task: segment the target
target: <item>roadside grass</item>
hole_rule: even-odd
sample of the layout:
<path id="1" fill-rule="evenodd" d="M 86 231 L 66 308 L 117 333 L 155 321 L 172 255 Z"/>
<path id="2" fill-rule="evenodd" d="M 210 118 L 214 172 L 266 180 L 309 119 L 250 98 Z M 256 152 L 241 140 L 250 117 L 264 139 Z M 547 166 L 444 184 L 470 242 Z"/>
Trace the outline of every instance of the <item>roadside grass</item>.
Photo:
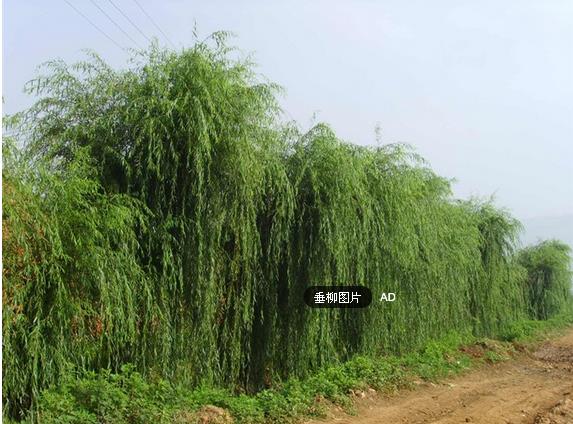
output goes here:
<path id="1" fill-rule="evenodd" d="M 554 337 L 560 334 L 569 326 L 573 323 L 573 305 L 571 305 L 567 311 L 546 320 L 520 320 L 508 325 L 505 331 L 500 334 L 498 338 L 503 341 L 517 342 L 522 343 L 534 343 L 545 339 Z"/>
<path id="2" fill-rule="evenodd" d="M 85 373 L 81 376 L 72 376 L 60 386 L 46 390 L 41 395 L 38 410 L 32 412 L 36 416 L 28 416 L 26 422 L 35 418 L 38 422 L 71 424 L 88 423 L 222 423 L 276 423 L 295 422 L 305 418 L 325 416 L 330 407 L 336 406 L 353 414 L 354 400 L 374 392 L 388 394 L 404 388 L 413 388 L 422 381 L 435 382 L 484 363 L 494 363 L 511 358 L 522 347 L 556 335 L 573 322 L 573 315 L 561 315 L 546 321 L 519 321 L 510 326 L 495 340 L 451 333 L 439 340 L 428 343 L 423 349 L 400 356 L 358 356 L 345 363 L 325 368 L 304 379 L 293 378 L 253 395 L 235 394 L 223 389 L 207 388 L 188 389 L 170 384 L 164 380 L 150 381 L 144 378 L 130 366 L 124 366 L 117 375 L 108 371 Z"/>

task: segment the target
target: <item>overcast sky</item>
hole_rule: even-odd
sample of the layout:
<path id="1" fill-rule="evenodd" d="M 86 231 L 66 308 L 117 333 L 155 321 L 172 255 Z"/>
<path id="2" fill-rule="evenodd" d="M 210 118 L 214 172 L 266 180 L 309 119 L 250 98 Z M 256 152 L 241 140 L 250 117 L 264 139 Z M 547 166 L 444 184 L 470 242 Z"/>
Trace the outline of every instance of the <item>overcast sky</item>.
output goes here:
<path id="1" fill-rule="evenodd" d="M 573 0 L 526 1 L 522 0 L 470 1 L 374 1 L 359 0 L 291 1 L 138 1 L 178 49 L 191 44 L 194 21 L 201 37 L 217 30 L 231 30 L 238 36 L 233 43 L 244 51 L 253 53 L 260 73 L 283 86 L 287 93 L 280 99 L 285 111 L 305 128 L 311 125 L 313 115 L 331 125 L 342 139 L 362 145 L 375 143 L 374 126 L 381 125 L 383 142 L 405 142 L 413 145 L 441 175 L 458 180 L 453 187 L 456 197 L 496 195 L 498 205 L 507 207 L 519 218 L 573 214 Z M 115 66 L 123 66 L 127 55 L 76 12 L 65 0 L 4 0 L 3 79 L 4 113 L 13 113 L 31 102 L 22 92 L 23 84 L 34 76 L 37 64 L 58 57 L 68 60 L 81 59 L 83 48 L 93 48 Z M 112 5 L 120 7 L 147 37 L 158 36 L 163 43 L 168 43 L 133 0 L 68 0 L 121 46 L 136 47 L 94 4 L 101 6 L 139 45 L 146 45 L 146 39 Z"/>

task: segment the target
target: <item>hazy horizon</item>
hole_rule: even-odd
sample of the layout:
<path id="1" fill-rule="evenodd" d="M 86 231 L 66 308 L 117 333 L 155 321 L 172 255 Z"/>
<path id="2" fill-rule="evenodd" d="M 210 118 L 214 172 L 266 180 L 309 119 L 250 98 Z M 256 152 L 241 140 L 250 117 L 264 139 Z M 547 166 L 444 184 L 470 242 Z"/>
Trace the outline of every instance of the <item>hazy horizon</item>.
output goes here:
<path id="1" fill-rule="evenodd" d="M 139 1 L 178 49 L 192 44 L 195 21 L 201 38 L 216 30 L 230 30 L 238 35 L 231 42 L 245 52 L 252 52 L 260 74 L 284 87 L 286 93 L 280 100 L 285 112 L 304 127 L 310 125 L 313 116 L 331 125 L 342 139 L 362 145 L 375 144 L 375 126 L 380 125 L 383 142 L 404 142 L 413 145 L 440 175 L 456 179 L 454 195 L 462 198 L 495 196 L 497 203 L 525 221 L 538 217 L 572 217 L 566 222 L 573 223 L 573 103 L 573 3 L 565 1 L 535 2 L 512 1 L 502 2 L 418 2 L 326 1 L 283 3 L 213 1 L 203 3 L 180 1 L 153 2 Z M 82 58 L 81 48 L 92 48 L 114 66 L 123 66 L 128 55 L 87 22 L 65 2 L 4 1 L 3 112 L 10 114 L 27 106 L 32 101 L 21 92 L 25 82 L 34 77 L 37 64 L 58 57 L 70 62 Z M 74 5 L 123 47 L 135 47 L 134 43 L 111 23 L 89 0 L 75 1 Z M 115 2 L 149 38 L 156 36 L 163 45 L 169 43 L 132 0 Z M 147 41 L 108 1 L 96 1 L 139 45 L 147 45 Z"/>

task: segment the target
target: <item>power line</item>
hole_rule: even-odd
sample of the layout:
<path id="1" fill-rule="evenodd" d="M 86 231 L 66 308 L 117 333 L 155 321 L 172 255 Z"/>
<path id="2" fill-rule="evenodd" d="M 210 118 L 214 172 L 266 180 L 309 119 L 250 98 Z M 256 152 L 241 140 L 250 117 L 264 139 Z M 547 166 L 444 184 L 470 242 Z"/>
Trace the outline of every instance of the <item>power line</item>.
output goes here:
<path id="1" fill-rule="evenodd" d="M 121 15 L 142 35 L 149 43 L 151 43 L 151 39 L 139 28 L 139 26 L 134 23 L 129 16 L 124 13 L 122 9 L 117 6 L 112 0 L 108 0 L 116 10 L 118 10 Z"/>
<path id="2" fill-rule="evenodd" d="M 111 18 L 105 10 L 99 6 L 100 5 L 93 0 L 89 1 L 101 11 L 117 28 L 126 36 L 136 45 L 141 48 L 138 42 L 131 37 L 113 18 Z"/>
<path id="3" fill-rule="evenodd" d="M 126 49 L 123 47 L 97 25 L 83 13 L 67 0 L 63 0 L 81 16 L 97 30 L 107 38 L 114 44 L 119 48 L 122 50 Z"/>
<path id="4" fill-rule="evenodd" d="M 145 10 L 137 0 L 133 0 L 137 5 L 140 9 L 147 17 L 152 23 L 159 31 L 167 41 L 171 44 L 173 48 L 176 48 L 175 44 L 171 41 L 159 26 L 151 17 Z"/>

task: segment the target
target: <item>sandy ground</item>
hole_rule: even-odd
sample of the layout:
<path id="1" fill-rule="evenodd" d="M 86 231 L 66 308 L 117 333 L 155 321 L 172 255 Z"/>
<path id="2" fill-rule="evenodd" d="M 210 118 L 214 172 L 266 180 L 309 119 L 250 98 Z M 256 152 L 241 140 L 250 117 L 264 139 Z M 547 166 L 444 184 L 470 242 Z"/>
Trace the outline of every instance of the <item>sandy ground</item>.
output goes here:
<path id="1" fill-rule="evenodd" d="M 500 423 L 573 424 L 573 330 L 569 330 L 565 335 L 544 343 L 532 353 L 522 353 L 515 359 L 493 365 L 487 365 L 458 377 L 452 378 L 437 384 L 422 383 L 414 391 L 401 391 L 395 395 L 388 397 L 371 394 L 365 398 L 357 400 L 357 413 L 354 417 L 335 411 L 325 420 L 312 421 L 313 424 L 363 424 L 386 423 L 391 424 L 438 423 L 442 424 L 469 423 L 495 424 Z"/>

